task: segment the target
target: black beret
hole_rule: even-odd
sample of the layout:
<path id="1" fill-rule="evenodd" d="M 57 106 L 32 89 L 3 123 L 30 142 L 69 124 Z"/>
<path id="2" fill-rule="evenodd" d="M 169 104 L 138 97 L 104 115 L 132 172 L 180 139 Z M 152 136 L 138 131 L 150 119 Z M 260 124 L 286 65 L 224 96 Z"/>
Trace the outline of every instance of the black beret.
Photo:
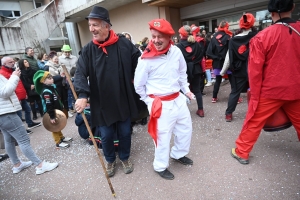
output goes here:
<path id="1" fill-rule="evenodd" d="M 277 12 L 279 13 L 291 11 L 293 7 L 293 2 L 294 4 L 293 0 L 270 0 L 268 6 L 268 11 L 271 12 Z"/>

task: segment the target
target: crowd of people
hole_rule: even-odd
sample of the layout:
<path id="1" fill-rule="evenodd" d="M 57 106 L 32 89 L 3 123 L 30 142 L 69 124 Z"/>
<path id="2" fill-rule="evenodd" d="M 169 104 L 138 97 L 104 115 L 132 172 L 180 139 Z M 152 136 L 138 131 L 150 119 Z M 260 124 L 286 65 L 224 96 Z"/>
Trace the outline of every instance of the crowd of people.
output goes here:
<path id="1" fill-rule="evenodd" d="M 166 19 L 154 19 L 148 22 L 151 38 L 146 37 L 136 45 L 129 31 L 118 34 L 112 30 L 108 11 L 104 7 L 95 6 L 86 18 L 93 38 L 82 50 L 79 59 L 70 54 L 71 50 L 69 44 L 62 47 L 63 55 L 58 57 L 56 51 L 47 55 L 43 53 L 38 55 L 39 61 L 34 58 L 32 48 L 26 48 L 24 58 L 18 61 L 18 67 L 14 71 L 15 61 L 9 57 L 2 58 L 2 66 L 0 72 L 0 79 L 7 87 L 0 87 L 0 117 L 1 121 L 0 128 L 5 140 L 6 150 L 14 166 L 13 173 L 17 173 L 35 163 L 37 175 L 53 169 L 59 164 L 42 162 L 36 156 L 30 146 L 28 136 L 22 125 L 21 105 L 25 111 L 25 119 L 29 128 L 41 125 L 31 120 L 31 109 L 33 114 L 33 119 L 37 119 L 37 109 L 42 117 L 45 111 L 50 115 L 51 123 L 55 123 L 54 109 L 62 110 L 66 116 L 72 116 L 71 110 L 77 113 L 76 122 L 81 137 L 85 139 L 90 138 L 79 114 L 83 112 L 88 114 L 89 124 L 100 144 L 106 161 L 106 171 L 109 177 L 114 176 L 117 163 L 117 153 L 125 175 L 134 171 L 134 164 L 130 161 L 132 125 L 140 119 L 143 125 L 147 124 L 147 116 L 149 115 L 148 131 L 154 142 L 155 151 L 153 165 L 154 171 L 162 178 L 172 180 L 175 176 L 168 170 L 170 157 L 184 165 L 193 165 L 193 160 L 187 157 L 190 149 L 192 131 L 192 119 L 186 101 L 197 100 L 197 116 L 204 117 L 203 90 L 205 86 L 213 86 L 212 103 L 217 103 L 222 79 L 226 74 L 231 86 L 231 91 L 228 98 L 228 105 L 225 111 L 225 121 L 230 123 L 237 104 L 241 101 L 239 95 L 250 87 L 251 91 L 249 106 L 242 130 L 236 141 L 236 148 L 231 149 L 231 156 L 243 164 L 249 164 L 249 155 L 268 117 L 281 107 L 295 127 L 300 141 L 300 93 L 294 90 L 300 83 L 300 79 L 290 78 L 300 76 L 300 72 L 295 63 L 299 63 L 300 43 L 293 42 L 299 39 L 300 23 L 290 18 L 295 5 L 292 0 L 288 0 L 278 4 L 270 0 L 268 6 L 274 25 L 259 32 L 254 28 L 255 18 L 251 13 L 244 13 L 239 20 L 240 32 L 234 36 L 227 21 L 221 21 L 214 33 L 207 33 L 194 24 L 190 26 L 184 25 L 178 31 L 178 37 L 174 37 L 175 32 L 171 24 Z M 52 132 L 57 148 L 65 148 L 72 139 L 64 136 L 61 132 Z M 72 74 L 72 80 L 78 97 L 75 102 L 60 64 L 66 65 L 68 72 Z M 31 161 L 26 162 L 20 161 L 16 155 L 15 148 L 12 138 L 16 139 L 22 151 Z M 18 137 L 16 132 L 10 132 L 11 122 L 8 118 L 14 118 L 18 123 Z M 171 135 L 174 134 L 174 145 L 170 148 Z M 4 110 L 4 104 L 10 108 Z M 213 85 L 212 76 L 216 79 Z M 289 47 L 293 44 L 294 48 Z"/>

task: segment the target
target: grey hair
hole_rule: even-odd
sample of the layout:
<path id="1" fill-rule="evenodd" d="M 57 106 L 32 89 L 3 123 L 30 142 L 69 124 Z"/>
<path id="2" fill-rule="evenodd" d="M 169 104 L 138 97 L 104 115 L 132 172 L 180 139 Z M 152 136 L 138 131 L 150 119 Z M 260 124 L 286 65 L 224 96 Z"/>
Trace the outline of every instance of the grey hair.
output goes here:
<path id="1" fill-rule="evenodd" d="M 7 57 L 3 57 L 1 60 L 1 64 L 4 65 L 10 57 L 6 56 Z"/>
<path id="2" fill-rule="evenodd" d="M 108 24 L 109 31 L 111 29 L 111 25 L 105 21 L 103 20 L 101 20 L 101 27 L 106 27 Z"/>
<path id="3" fill-rule="evenodd" d="M 195 43 L 195 39 L 193 35 L 192 36 L 192 31 L 190 26 L 186 25 L 184 25 L 183 28 L 187 31 L 188 35 L 187 41 L 191 43 Z"/>

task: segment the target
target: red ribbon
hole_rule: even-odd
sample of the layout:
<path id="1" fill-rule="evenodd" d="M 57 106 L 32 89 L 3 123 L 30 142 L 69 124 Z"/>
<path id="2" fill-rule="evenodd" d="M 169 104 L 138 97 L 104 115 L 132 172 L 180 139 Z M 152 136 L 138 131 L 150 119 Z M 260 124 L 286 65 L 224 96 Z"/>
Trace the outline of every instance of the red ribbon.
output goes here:
<path id="1" fill-rule="evenodd" d="M 162 110 L 162 102 L 160 101 L 170 101 L 175 99 L 179 96 L 179 92 L 175 93 L 170 95 L 157 97 L 151 94 L 149 97 L 154 98 L 151 109 L 150 118 L 148 125 L 148 131 L 150 135 L 153 139 L 155 143 L 156 147 L 157 145 L 157 122 L 158 118 L 160 118 Z"/>

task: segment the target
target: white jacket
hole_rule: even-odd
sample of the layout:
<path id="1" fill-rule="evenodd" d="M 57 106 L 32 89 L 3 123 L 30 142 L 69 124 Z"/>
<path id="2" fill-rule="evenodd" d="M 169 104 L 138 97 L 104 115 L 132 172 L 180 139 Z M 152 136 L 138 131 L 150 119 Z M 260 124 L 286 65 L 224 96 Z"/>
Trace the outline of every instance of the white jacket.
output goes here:
<path id="1" fill-rule="evenodd" d="M 70 73 L 70 71 L 72 67 L 76 67 L 76 65 L 78 58 L 76 56 L 72 55 L 69 56 L 71 57 L 65 57 L 67 56 L 63 55 L 59 57 L 59 64 L 61 65 L 65 65 L 69 73 Z"/>
<path id="2" fill-rule="evenodd" d="M 7 79 L 2 75 L 0 73 L 0 115 L 3 115 L 8 113 L 12 113 L 22 109 L 19 101 L 15 93 L 15 91 L 19 81 L 19 77 L 15 75 L 10 75 L 12 76 L 8 79 Z"/>

